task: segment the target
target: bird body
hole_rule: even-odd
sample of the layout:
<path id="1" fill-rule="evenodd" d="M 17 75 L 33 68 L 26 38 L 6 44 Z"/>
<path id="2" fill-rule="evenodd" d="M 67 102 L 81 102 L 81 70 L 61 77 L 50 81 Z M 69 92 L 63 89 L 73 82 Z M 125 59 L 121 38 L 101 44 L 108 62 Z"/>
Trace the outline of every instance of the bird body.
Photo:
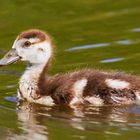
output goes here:
<path id="1" fill-rule="evenodd" d="M 21 100 L 27 100 L 27 101 L 46 105 L 51 106 L 57 104 L 67 104 L 72 106 L 75 105 L 82 105 L 87 104 L 91 105 L 100 106 L 106 104 L 114 104 L 112 105 L 121 104 L 128 104 L 132 103 L 139 102 L 140 98 L 140 79 L 138 76 L 134 76 L 127 74 L 119 72 L 108 72 L 90 69 L 84 69 L 77 71 L 69 73 L 51 76 L 49 76 L 47 72 L 49 67 L 49 64 L 52 58 L 54 50 L 53 44 L 51 39 L 48 34 L 40 30 L 32 29 L 21 33 L 16 39 L 12 47 L 12 50 L 6 54 L 4 58 L 0 60 L 0 65 L 7 65 L 19 60 L 28 62 L 28 66 L 24 73 L 20 79 L 19 84 L 19 89 L 17 97 Z"/>

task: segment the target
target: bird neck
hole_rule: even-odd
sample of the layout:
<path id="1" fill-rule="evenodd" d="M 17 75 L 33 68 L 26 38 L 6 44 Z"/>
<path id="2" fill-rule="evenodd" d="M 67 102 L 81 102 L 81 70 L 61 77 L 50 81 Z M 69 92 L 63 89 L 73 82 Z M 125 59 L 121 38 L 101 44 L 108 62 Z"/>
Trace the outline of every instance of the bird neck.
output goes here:
<path id="1" fill-rule="evenodd" d="M 44 63 L 42 64 L 29 64 L 26 69 L 20 80 L 20 82 L 24 82 L 25 83 L 26 81 L 26 84 L 35 84 L 37 86 L 39 81 L 40 81 L 41 78 L 41 81 L 44 81 L 47 74 L 48 66 L 49 63 L 45 64 Z"/>

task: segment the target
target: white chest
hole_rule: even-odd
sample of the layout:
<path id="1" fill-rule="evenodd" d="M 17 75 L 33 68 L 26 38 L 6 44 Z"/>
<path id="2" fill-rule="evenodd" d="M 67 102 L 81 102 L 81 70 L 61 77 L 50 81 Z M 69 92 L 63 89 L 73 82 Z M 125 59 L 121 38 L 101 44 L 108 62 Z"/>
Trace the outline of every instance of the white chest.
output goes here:
<path id="1" fill-rule="evenodd" d="M 37 83 L 39 76 L 38 72 L 37 74 L 35 70 L 30 68 L 31 69 L 27 69 L 21 78 L 19 84 L 19 88 L 23 98 L 27 98 L 25 99 L 31 98 L 31 95 L 35 93 L 36 93 L 37 89 Z"/>
<path id="2" fill-rule="evenodd" d="M 37 85 L 40 74 L 43 68 L 41 65 L 34 65 L 36 66 L 32 66 L 28 68 L 27 69 L 22 76 L 19 83 L 19 87 L 22 97 L 27 99 L 31 99 L 33 97 L 30 95 L 36 94 L 37 88 L 38 88 Z"/>
<path id="3" fill-rule="evenodd" d="M 37 89 L 37 83 L 34 81 L 30 81 L 25 79 L 21 79 L 19 84 L 19 88 L 22 95 L 22 97 L 27 99 L 32 97 L 32 95 L 36 93 Z"/>
<path id="4" fill-rule="evenodd" d="M 38 80 L 42 69 L 40 68 L 42 67 L 37 68 L 39 67 L 33 67 L 31 68 L 26 70 L 22 77 L 21 78 L 19 84 L 19 88 L 20 92 L 18 94 L 18 98 L 21 99 L 22 99 L 22 98 L 27 100 L 31 102 L 42 104 L 50 106 L 54 105 L 53 99 L 49 96 L 44 96 L 38 99 L 31 98 L 36 94 L 36 93 L 38 89 Z"/>

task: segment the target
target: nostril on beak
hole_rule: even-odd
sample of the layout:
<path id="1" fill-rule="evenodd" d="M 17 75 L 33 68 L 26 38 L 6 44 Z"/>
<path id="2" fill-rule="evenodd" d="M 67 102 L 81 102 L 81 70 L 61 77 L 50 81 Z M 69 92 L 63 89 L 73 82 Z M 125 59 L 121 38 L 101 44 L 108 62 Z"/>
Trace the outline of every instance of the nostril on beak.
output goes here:
<path id="1" fill-rule="evenodd" d="M 9 54 L 6 56 L 10 57 L 13 55 Z"/>

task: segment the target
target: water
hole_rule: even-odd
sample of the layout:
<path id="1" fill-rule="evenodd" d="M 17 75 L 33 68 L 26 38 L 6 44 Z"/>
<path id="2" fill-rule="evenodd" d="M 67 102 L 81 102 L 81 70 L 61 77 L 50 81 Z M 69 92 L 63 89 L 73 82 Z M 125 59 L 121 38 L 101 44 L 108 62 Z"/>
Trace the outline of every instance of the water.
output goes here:
<path id="1" fill-rule="evenodd" d="M 52 68 L 50 69 L 49 74 L 54 75 L 52 74 L 67 72 L 68 70 L 72 70 L 84 68 L 92 68 L 108 70 L 117 70 L 135 74 L 140 74 L 139 60 L 140 54 L 140 38 L 140 20 L 139 16 L 140 12 L 140 0 L 124 0 L 120 1 L 102 0 L 85 0 L 73 0 L 69 1 L 61 0 L 54 0 L 48 1 L 42 0 L 38 1 L 16 0 L 6 0 L 1 3 L 0 8 L 0 57 L 9 50 L 17 34 L 23 30 L 31 28 L 38 28 L 46 30 L 53 36 L 56 46 L 56 53 Z M 0 69 L 0 139 L 5 140 L 14 140 L 18 139 L 25 140 L 25 139 L 30 140 L 32 139 L 37 140 L 89 140 L 97 139 L 96 140 L 112 139 L 111 140 L 119 139 L 140 140 L 140 105 L 119 106 L 87 107 L 71 108 L 67 106 L 63 106 L 47 107 L 35 104 L 30 104 L 27 102 L 17 102 L 15 97 L 18 86 L 18 80 L 24 70 L 25 64 L 17 63 Z"/>

